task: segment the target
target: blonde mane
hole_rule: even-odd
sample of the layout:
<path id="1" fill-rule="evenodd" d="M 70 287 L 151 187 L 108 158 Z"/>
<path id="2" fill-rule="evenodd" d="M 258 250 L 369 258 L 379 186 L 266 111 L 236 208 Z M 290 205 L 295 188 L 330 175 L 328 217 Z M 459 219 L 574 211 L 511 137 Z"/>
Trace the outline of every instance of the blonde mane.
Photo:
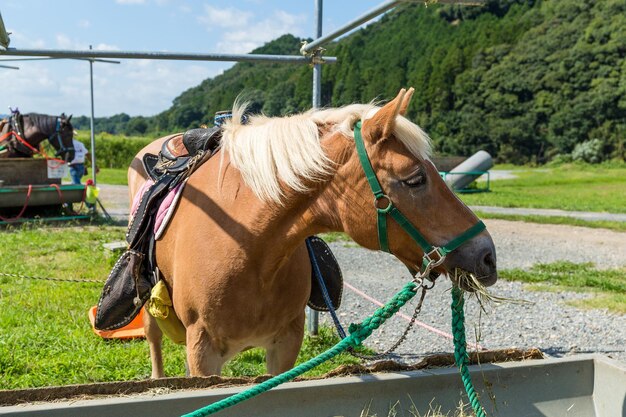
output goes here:
<path id="1" fill-rule="evenodd" d="M 371 118 L 380 107 L 370 104 L 354 104 L 342 107 L 317 110 L 313 109 L 301 114 L 285 117 L 270 118 L 262 115 L 249 117 L 247 125 L 241 124 L 240 120 L 246 109 L 246 104 L 234 103 L 233 116 L 225 125 L 221 145 L 222 149 L 228 153 L 233 166 L 240 171 L 245 182 L 261 200 L 281 203 L 284 193 L 281 187 L 281 182 L 287 187 L 297 192 L 307 192 L 306 182 L 321 181 L 334 171 L 334 164 L 325 154 L 321 146 L 317 125 L 328 124 L 333 126 L 333 132 L 338 131 L 348 137 L 354 138 L 353 128 L 356 121 Z M 418 126 L 400 115 L 396 122 L 395 136 L 415 155 L 425 159 L 429 159 L 431 147 L 428 135 Z"/>

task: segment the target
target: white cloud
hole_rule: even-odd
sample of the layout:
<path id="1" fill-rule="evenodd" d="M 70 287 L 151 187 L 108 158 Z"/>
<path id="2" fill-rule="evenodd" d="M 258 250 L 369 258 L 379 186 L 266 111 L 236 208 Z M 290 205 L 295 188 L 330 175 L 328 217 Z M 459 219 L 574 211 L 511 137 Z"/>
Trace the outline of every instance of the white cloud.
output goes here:
<path id="1" fill-rule="evenodd" d="M 82 19 L 78 21 L 77 26 L 81 28 L 89 28 L 91 25 L 89 20 L 85 19 Z"/>
<path id="2" fill-rule="evenodd" d="M 201 23 L 205 24 L 208 30 L 211 30 L 216 27 L 221 28 L 226 28 L 241 27 L 248 24 L 249 19 L 253 17 L 252 13 L 248 11 L 244 11 L 232 7 L 226 8 L 219 8 L 208 5 L 204 5 L 205 15 L 198 17 L 198 19 Z"/>
<path id="3" fill-rule="evenodd" d="M 221 72 L 221 69 L 209 69 L 207 65 L 192 63 L 171 62 L 147 60 L 128 60 L 119 65 L 99 65 L 94 70 L 95 76 L 98 80 L 98 85 L 95 95 L 100 111 L 108 115 L 124 111 L 132 115 L 152 115 L 160 112 L 170 107 L 173 99 L 183 91 L 196 85 L 208 77 L 214 76 Z"/>
<path id="4" fill-rule="evenodd" d="M 94 63 L 94 96 L 96 117 L 107 116 L 123 112 L 132 115 L 154 115 L 170 107 L 173 99 L 183 91 L 197 85 L 205 79 L 219 74 L 228 64 L 213 65 L 184 62 L 173 62 L 142 60 L 125 60 L 120 65 Z M 56 61 L 34 62 L 21 66 L 20 71 L 0 70 L 0 113 L 6 113 L 7 106 L 18 106 L 23 112 L 38 112 L 46 114 L 59 114 L 63 112 L 76 115 L 90 115 L 90 89 L 89 66 L 86 62 L 63 60 Z"/>
<path id="5" fill-rule="evenodd" d="M 9 28 L 7 31 L 11 35 L 9 35 L 11 42 L 10 46 L 15 47 L 26 49 L 42 49 L 47 45 L 43 39 L 33 39 L 26 35 L 18 31 L 14 31 Z"/>
<path id="6" fill-rule="evenodd" d="M 4 71 L 0 72 L 0 89 L 2 92 L 2 97 L 0 103 L 0 112 L 4 113 L 8 106 L 18 107 L 24 112 L 30 112 L 39 111 L 44 108 L 50 109 L 55 108 L 55 104 L 58 97 L 58 83 L 56 82 L 49 66 L 41 62 L 29 62 L 28 64 L 20 65 L 20 71 Z M 61 109 L 58 113 L 62 113 Z"/>
<path id="7" fill-rule="evenodd" d="M 115 3 L 122 5 L 143 5 L 148 3 L 148 1 L 144 0 L 115 0 Z M 170 0 L 154 0 L 154 4 L 155 3 L 160 6 L 164 6 L 170 4 Z"/>
<path id="8" fill-rule="evenodd" d="M 77 46 L 78 44 L 70 39 L 67 35 L 61 34 L 57 34 L 56 37 L 56 44 L 59 48 L 64 49 L 82 49 L 85 47 L 81 46 Z"/>
<path id="9" fill-rule="evenodd" d="M 115 45 L 111 45 L 104 43 L 100 43 L 92 47 L 94 50 L 111 51 L 116 51 L 121 49 L 119 47 Z"/>
<path id="10" fill-rule="evenodd" d="M 307 21 L 304 14 L 296 15 L 280 10 L 276 10 L 267 18 L 255 22 L 254 15 L 250 12 L 231 7 L 227 8 L 218 8 L 208 5 L 204 5 L 205 14 L 197 18 L 209 32 L 220 28 L 220 38 L 216 44 L 219 52 L 230 53 L 246 53 L 263 44 L 284 34 L 290 33 L 299 36 L 303 36 L 302 29 Z"/>
<path id="11" fill-rule="evenodd" d="M 68 36 L 64 34 L 57 34 L 55 38 L 57 47 L 61 49 L 76 50 L 89 50 L 89 44 L 85 42 L 80 41 L 73 39 Z M 96 45 L 92 45 L 94 50 L 119 50 L 120 48 L 115 45 L 112 45 L 104 43 L 100 43 Z"/>

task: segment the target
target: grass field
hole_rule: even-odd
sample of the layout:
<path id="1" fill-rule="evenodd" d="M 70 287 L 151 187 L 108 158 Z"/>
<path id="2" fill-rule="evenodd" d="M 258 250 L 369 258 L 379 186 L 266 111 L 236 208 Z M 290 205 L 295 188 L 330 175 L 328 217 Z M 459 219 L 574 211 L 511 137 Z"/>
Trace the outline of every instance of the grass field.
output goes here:
<path id="1" fill-rule="evenodd" d="M 99 184 L 123 185 L 127 185 L 127 169 L 107 168 L 103 168 L 98 172 L 96 177 Z M 87 179 L 92 178 L 91 167 L 88 167 L 89 172 L 87 176 L 83 177 L 82 182 L 85 183 Z M 62 179 L 65 182 L 71 182 L 69 175 Z"/>
<path id="2" fill-rule="evenodd" d="M 8 389 L 105 381 L 144 379 L 150 374 L 147 343 L 143 341 L 106 341 L 93 334 L 87 316 L 87 310 L 97 302 L 102 284 L 68 283 L 0 276 L 0 389 Z M 102 243 L 123 239 L 125 229 L 121 227 L 96 225 L 89 226 L 67 225 L 60 227 L 48 227 L 29 225 L 0 231 L 0 272 L 42 277 L 105 280 L 115 260 L 115 256 L 105 254 Z M 559 263 L 537 267 L 530 271 L 502 271 L 501 276 L 506 279 L 519 280 L 536 285 L 541 289 L 563 289 L 594 292 L 598 295 L 594 300 L 586 301 L 585 307 L 607 307 L 617 312 L 626 313 L 626 270 L 597 271 L 590 265 Z M 241 354 L 225 368 L 225 375 L 258 375 L 264 373 L 264 358 L 262 350 L 254 349 Z M 339 341 L 330 329 L 322 329 L 321 337 L 306 340 L 298 361 L 301 362 L 315 356 Z M 165 371 L 168 376 L 184 375 L 184 348 L 165 341 Z M 314 370 L 308 375 L 320 375 L 343 363 L 355 363 L 355 358 L 344 354 Z M 328 235 L 339 240 L 341 235 Z"/>
<path id="3" fill-rule="evenodd" d="M 519 177 L 514 179 L 491 181 L 491 192 L 460 195 L 463 201 L 470 205 L 478 205 L 508 207 L 543 208 L 583 211 L 619 213 L 626 213 L 626 165 L 598 166 L 579 164 L 569 164 L 551 168 L 517 168 L 509 166 L 500 167 L 496 166 L 495 169 L 507 169 L 512 168 L 512 173 Z"/>
<path id="4" fill-rule="evenodd" d="M 102 284 L 57 282 L 0 276 L 0 389 L 9 389 L 106 381 L 142 379 L 150 376 L 150 366 L 147 342 L 140 340 L 124 342 L 103 340 L 92 332 L 87 315 L 88 309 L 97 303 Z M 0 272 L 42 277 L 105 280 L 116 258 L 105 254 L 101 244 L 123 239 L 125 228 L 111 226 L 67 226 L 61 227 L 42 227 L 28 226 L 0 231 Z M 224 375 L 251 376 L 265 373 L 264 354 L 260 349 L 252 349 L 241 354 L 225 368 Z M 313 357 L 334 345 L 338 340 L 333 331 L 322 328 L 320 337 L 306 339 L 298 361 L 302 362 Z M 181 376 L 185 373 L 183 348 L 167 341 L 164 346 L 165 371 L 168 376 Z M 308 375 L 322 374 L 344 363 L 357 363 L 356 359 L 346 353 L 313 370 Z"/>
<path id="5" fill-rule="evenodd" d="M 101 284 L 65 283 L 0 276 L 0 389 L 5 389 L 146 378 L 150 373 L 147 344 L 143 341 L 118 342 L 102 340 L 92 332 L 87 317 L 87 310 L 98 301 Z M 30 225 L 0 229 L 0 272 L 42 277 L 65 278 L 83 278 L 104 281 L 117 257 L 106 254 L 101 244 L 124 239 L 125 228 L 112 226 L 68 224 L 60 227 Z M 490 193 L 460 195 L 469 205 L 554 208 L 622 213 L 626 211 L 626 167 L 622 165 L 611 167 L 567 166 L 539 169 L 500 167 L 513 170 L 518 179 L 493 181 Z M 594 292 L 597 296 L 578 305 L 585 308 L 606 308 L 626 315 L 626 269 L 598 271 L 591 265 L 560 262 L 553 264 L 536 266 L 529 271 L 519 270 L 501 271 L 501 278 L 526 282 L 535 289 L 555 291 L 565 290 Z M 257 375 L 264 372 L 264 358 L 262 350 L 254 349 L 241 354 L 225 368 L 225 375 Z M 298 361 L 304 361 L 333 345 L 337 340 L 332 330 L 322 328 L 322 337 L 306 340 Z M 171 376 L 184 374 L 184 348 L 165 341 L 165 372 Z M 515 216 L 514 220 L 572 224 L 626 230 L 623 222 L 587 222 L 566 218 Z M 98 178 L 100 183 L 126 184 L 126 169 L 102 169 Z M 312 372 L 322 374 L 342 363 L 354 363 L 354 358 L 343 355 Z M 346 239 L 342 233 L 324 235 L 328 241 Z"/>
<path id="6" fill-rule="evenodd" d="M 500 278 L 512 281 L 520 281 L 530 284 L 533 289 L 545 291 L 558 291 L 591 292 L 596 295 L 592 298 L 575 302 L 577 306 L 587 308 L 605 308 L 616 313 L 626 314 L 626 268 L 603 270 L 596 269 L 592 263 L 575 263 L 562 261 L 549 264 L 538 264 L 527 270 L 517 269 L 500 271 Z"/>

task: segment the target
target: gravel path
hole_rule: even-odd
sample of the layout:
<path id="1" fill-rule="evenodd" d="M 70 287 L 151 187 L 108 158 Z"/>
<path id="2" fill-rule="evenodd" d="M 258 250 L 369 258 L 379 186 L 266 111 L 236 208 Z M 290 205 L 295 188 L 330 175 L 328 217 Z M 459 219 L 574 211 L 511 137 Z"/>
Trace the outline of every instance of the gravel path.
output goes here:
<path id="1" fill-rule="evenodd" d="M 568 292 L 547 293 L 526 290 L 523 284 L 500 280 L 491 290 L 499 296 L 531 302 L 526 304 L 502 304 L 481 315 L 474 299 L 468 300 L 466 310 L 466 325 L 469 341 L 475 340 L 474 333 L 480 331 L 480 345 L 489 348 L 524 348 L 537 347 L 548 355 L 557 357 L 583 353 L 599 353 L 626 363 L 626 316 L 613 314 L 603 310 L 584 310 L 569 306 L 565 302 L 588 297 L 588 295 Z M 598 268 L 626 267 L 626 233 L 563 225 L 538 224 L 489 219 L 485 222 L 495 242 L 499 269 L 527 268 L 537 263 L 548 263 L 560 260 L 595 263 Z M 342 268 L 346 282 L 383 303 L 387 301 L 407 282 L 408 276 L 403 266 L 389 254 L 365 250 L 350 243 L 337 242 L 330 244 Z M 397 359 L 410 362 L 428 354 L 453 351 L 452 341 L 444 336 L 416 325 L 398 351 Z M 418 318 L 420 322 L 446 333 L 450 333 L 450 281 L 441 280 L 427 295 L 422 312 Z M 346 326 L 352 322 L 359 322 L 378 308 L 375 304 L 346 288 L 339 318 Z M 382 352 L 394 343 L 407 325 L 407 321 L 396 316 L 369 338 L 366 344 Z M 116 218 L 126 218 L 128 214 L 128 198 L 127 187 L 102 185 L 102 199 L 106 209 Z M 410 318 L 417 299 L 409 305 L 401 311 Z M 321 314 L 319 319 L 333 325 L 328 314 Z"/>
<path id="2" fill-rule="evenodd" d="M 501 280 L 491 289 L 495 294 L 512 299 L 530 301 L 523 304 L 507 303 L 492 307 L 482 315 L 475 299 L 471 298 L 466 303 L 466 327 L 469 341 L 476 341 L 475 334 L 480 333 L 480 344 L 489 349 L 538 347 L 547 355 L 558 357 L 584 353 L 600 353 L 626 364 L 626 316 L 610 313 L 605 310 L 585 310 L 569 306 L 566 302 L 589 297 L 589 295 L 567 292 L 539 292 L 526 290 L 523 284 Z M 499 269 L 524 268 L 538 262 L 552 262 L 558 260 L 568 260 L 576 262 L 593 262 L 602 267 L 626 266 L 626 234 L 597 229 L 555 225 L 544 225 L 496 220 L 485 220 L 496 244 Z M 383 303 L 390 299 L 407 281 L 408 277 L 404 267 L 390 255 L 366 250 L 347 243 L 336 242 L 331 245 L 341 266 L 347 283 Z M 416 325 L 405 342 L 398 348 L 396 359 L 411 362 L 431 353 L 451 352 L 453 348 L 451 340 L 424 327 Z M 451 299 L 449 281 L 441 279 L 427 295 L 418 321 L 449 334 L 451 317 L 449 305 Z M 346 287 L 340 314 L 342 323 L 360 322 L 378 307 Z M 378 351 L 383 351 L 393 344 L 405 329 L 408 320 L 396 316 L 375 332 L 366 344 Z M 417 298 L 410 305 L 403 308 L 404 315 L 411 317 Z M 320 321 L 333 325 L 329 315 L 321 313 Z"/>

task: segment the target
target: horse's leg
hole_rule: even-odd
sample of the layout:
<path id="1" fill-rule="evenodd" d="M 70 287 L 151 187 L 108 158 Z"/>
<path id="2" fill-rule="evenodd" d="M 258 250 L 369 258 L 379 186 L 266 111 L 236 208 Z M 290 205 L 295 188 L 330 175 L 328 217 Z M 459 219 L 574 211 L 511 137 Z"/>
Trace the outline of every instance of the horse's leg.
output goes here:
<path id="1" fill-rule="evenodd" d="M 211 343 L 210 339 L 205 327 L 202 323 L 197 322 L 187 327 L 186 335 L 187 357 L 187 363 L 190 376 L 197 376 L 220 375 L 222 367 L 228 358 L 225 357 L 213 349 Z"/>
<path id="2" fill-rule="evenodd" d="M 162 349 L 162 344 L 163 334 L 157 323 L 155 318 L 148 312 L 146 307 L 144 314 L 144 328 L 149 346 L 150 350 L 151 363 L 152 369 L 151 378 L 156 379 L 165 377 L 163 366 Z"/>
<path id="3" fill-rule="evenodd" d="M 284 372 L 292 368 L 294 365 L 301 347 L 304 333 L 305 314 L 303 310 L 299 316 L 277 334 L 270 345 L 266 346 L 266 351 L 267 373 L 275 375 Z"/>

